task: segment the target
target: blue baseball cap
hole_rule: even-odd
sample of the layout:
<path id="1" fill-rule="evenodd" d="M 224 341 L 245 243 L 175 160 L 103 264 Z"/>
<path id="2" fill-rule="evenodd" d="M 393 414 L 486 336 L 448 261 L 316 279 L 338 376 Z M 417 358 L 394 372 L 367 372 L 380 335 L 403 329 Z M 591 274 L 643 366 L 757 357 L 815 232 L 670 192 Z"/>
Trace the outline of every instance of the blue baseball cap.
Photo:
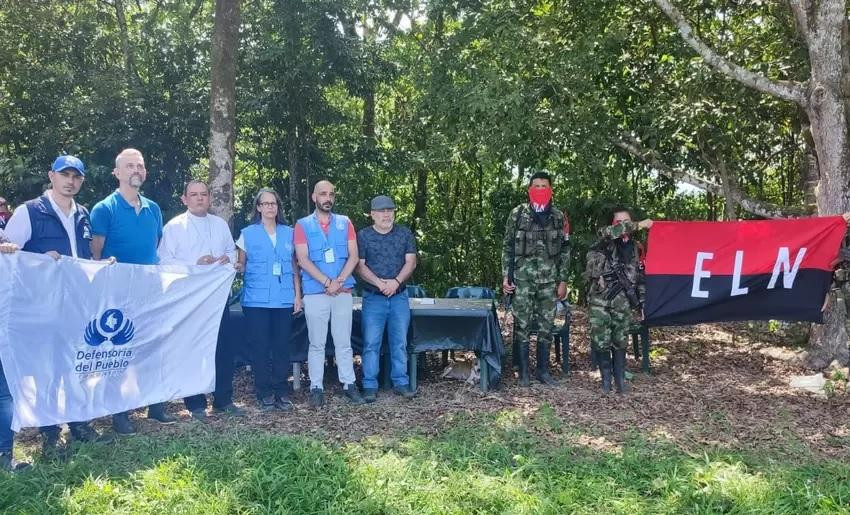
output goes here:
<path id="1" fill-rule="evenodd" d="M 76 157 L 71 155 L 63 155 L 56 158 L 51 167 L 51 171 L 55 172 L 59 172 L 70 168 L 76 170 L 80 175 L 85 176 L 85 167 L 82 161 Z"/>

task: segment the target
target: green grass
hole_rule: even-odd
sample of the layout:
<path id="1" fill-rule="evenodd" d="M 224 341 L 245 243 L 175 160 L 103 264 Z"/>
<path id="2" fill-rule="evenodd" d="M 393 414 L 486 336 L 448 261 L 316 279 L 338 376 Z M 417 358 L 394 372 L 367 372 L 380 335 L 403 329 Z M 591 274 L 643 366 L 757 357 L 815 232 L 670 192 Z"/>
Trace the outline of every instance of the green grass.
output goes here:
<path id="1" fill-rule="evenodd" d="M 843 463 L 808 456 L 796 464 L 764 453 L 744 454 L 731 451 L 706 450 L 702 456 L 687 455 L 668 442 L 651 442 L 633 435 L 608 452 L 575 444 L 579 431 L 545 408 L 530 419 L 510 410 L 495 416 L 453 419 L 436 437 L 411 434 L 336 446 L 305 437 L 272 436 L 233 429 L 223 434 L 192 427 L 179 437 L 137 436 L 108 445 L 82 446 L 64 466 L 45 461 L 15 477 L 0 473 L 0 511 L 15 513 L 185 513 L 190 514 L 245 513 L 584 513 L 597 515 L 604 513 L 850 513 L 850 468 Z"/>

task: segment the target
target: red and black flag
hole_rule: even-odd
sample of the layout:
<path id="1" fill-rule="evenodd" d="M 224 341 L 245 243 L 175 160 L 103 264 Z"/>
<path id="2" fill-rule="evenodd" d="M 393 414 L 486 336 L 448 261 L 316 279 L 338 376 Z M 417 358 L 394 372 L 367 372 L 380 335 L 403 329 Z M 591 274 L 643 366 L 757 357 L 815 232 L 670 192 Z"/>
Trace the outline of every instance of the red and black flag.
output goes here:
<path id="1" fill-rule="evenodd" d="M 832 280 L 832 271 L 846 228 L 841 216 L 802 219 L 729 222 L 655 222 L 650 230 L 646 266 L 646 294 L 645 315 L 648 325 L 679 325 L 705 322 L 772 319 L 792 321 L 808 321 L 822 323 L 822 306 Z"/>

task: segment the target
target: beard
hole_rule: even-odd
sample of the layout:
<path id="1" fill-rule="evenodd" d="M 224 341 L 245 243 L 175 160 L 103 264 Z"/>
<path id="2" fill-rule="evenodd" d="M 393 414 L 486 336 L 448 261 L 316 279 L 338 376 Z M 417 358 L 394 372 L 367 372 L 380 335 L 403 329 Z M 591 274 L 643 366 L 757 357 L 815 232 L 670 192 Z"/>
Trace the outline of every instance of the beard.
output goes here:
<path id="1" fill-rule="evenodd" d="M 138 188 L 142 185 L 144 181 L 142 179 L 140 175 L 132 175 L 129 180 L 129 185 L 134 188 Z"/>

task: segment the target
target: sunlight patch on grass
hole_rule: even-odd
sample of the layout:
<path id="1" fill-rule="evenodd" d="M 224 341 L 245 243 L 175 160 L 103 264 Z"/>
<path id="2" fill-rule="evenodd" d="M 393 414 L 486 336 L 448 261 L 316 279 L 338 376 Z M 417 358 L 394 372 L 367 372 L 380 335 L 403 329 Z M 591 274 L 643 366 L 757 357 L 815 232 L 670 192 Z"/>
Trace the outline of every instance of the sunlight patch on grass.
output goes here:
<path id="1" fill-rule="evenodd" d="M 192 460 L 184 457 L 163 459 L 153 467 L 139 470 L 130 477 L 128 481 L 116 481 L 99 478 L 87 478 L 78 488 L 66 488 L 63 497 L 63 506 L 70 513 L 97 513 L 118 512 L 163 514 L 161 513 L 190 513 L 223 514 L 233 512 L 233 500 L 220 488 L 208 489 L 209 484 L 202 471 L 192 465 Z"/>
<path id="2" fill-rule="evenodd" d="M 764 506 L 771 492 L 772 487 L 761 474 L 748 472 L 746 467 L 741 463 L 728 463 L 720 461 L 712 461 L 696 470 L 693 477 L 698 488 L 697 492 L 702 495 L 718 498 L 735 506 L 746 508 L 756 508 L 760 506 Z"/>
<path id="3" fill-rule="evenodd" d="M 423 514 L 492 514 L 711 513 L 847 513 L 850 499 L 850 469 L 846 463 L 804 455 L 799 462 L 776 458 L 770 446 L 760 452 L 707 448 L 695 455 L 683 452 L 674 442 L 634 433 L 617 440 L 572 426 L 541 408 L 534 417 L 526 417 L 520 412 L 454 417 L 435 435 L 408 434 L 337 445 L 301 436 L 274 436 L 258 433 L 233 432 L 164 437 L 142 436 L 113 445 L 83 446 L 67 463 L 43 462 L 13 477 L 0 473 L 0 513 L 149 513 L 159 515 L 174 513 Z M 607 444 L 617 445 L 617 452 L 611 452 Z M 593 444 L 600 437 L 605 445 Z"/>

